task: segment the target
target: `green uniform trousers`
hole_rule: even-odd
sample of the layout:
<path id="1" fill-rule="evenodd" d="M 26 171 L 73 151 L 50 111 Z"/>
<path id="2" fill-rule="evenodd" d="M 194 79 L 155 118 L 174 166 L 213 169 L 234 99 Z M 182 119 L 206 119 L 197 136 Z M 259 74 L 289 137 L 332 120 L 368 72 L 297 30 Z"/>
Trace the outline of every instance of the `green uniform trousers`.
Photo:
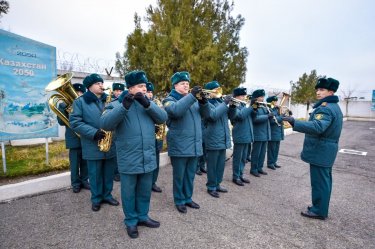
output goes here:
<path id="1" fill-rule="evenodd" d="M 266 151 L 267 145 L 267 141 L 255 141 L 254 143 L 253 141 L 253 146 L 251 154 L 251 168 L 250 172 L 255 173 L 261 172 L 262 170 L 265 158 Z"/>
<path id="2" fill-rule="evenodd" d="M 111 193 L 113 188 L 113 184 L 114 168 L 116 164 L 116 157 L 110 159 L 92 160 L 87 160 L 88 170 L 89 174 L 89 178 L 91 189 L 91 199 L 92 203 L 98 204 L 105 200 L 113 198 Z"/>
<path id="3" fill-rule="evenodd" d="M 72 149 L 69 149 L 69 160 L 70 164 L 71 180 L 71 186 L 74 187 L 81 187 L 81 184 L 88 181 L 88 171 L 87 164 L 86 160 L 82 159 L 82 149 L 80 148 L 76 148 Z"/>
<path id="4" fill-rule="evenodd" d="M 159 173 L 160 159 L 160 152 L 157 148 L 156 151 L 156 160 L 157 166 L 155 170 L 153 171 L 152 178 L 152 184 L 154 185 L 157 181 Z"/>
<path id="5" fill-rule="evenodd" d="M 124 222 L 126 226 L 135 226 L 138 222 L 147 220 L 149 218 L 148 215 L 150 203 L 151 195 L 152 181 L 152 177 L 153 171 L 147 173 L 141 174 L 126 174 L 120 173 L 121 183 L 121 194 L 122 206 L 125 217 Z"/>
<path id="6" fill-rule="evenodd" d="M 330 199 L 332 188 L 332 167 L 322 167 L 310 164 L 310 171 L 312 202 L 312 207 L 309 209 L 314 213 L 321 216 L 326 217 L 328 216 L 328 212 Z"/>
<path id="7" fill-rule="evenodd" d="M 193 188 L 194 180 L 197 164 L 198 157 L 171 157 L 171 162 L 173 169 L 173 191 L 174 201 L 175 205 L 183 205 L 192 202 Z"/>
<path id="8" fill-rule="evenodd" d="M 234 143 L 233 151 L 233 155 L 232 168 L 233 174 L 232 176 L 234 180 L 239 179 L 243 176 L 243 172 L 246 162 L 248 156 L 247 152 L 248 153 L 249 144 L 247 143 Z"/>
<path id="9" fill-rule="evenodd" d="M 268 141 L 267 150 L 267 166 L 275 166 L 276 162 L 277 163 L 279 151 L 280 145 L 280 141 Z"/>
<path id="10" fill-rule="evenodd" d="M 206 185 L 208 190 L 216 190 L 220 185 L 223 179 L 225 164 L 226 149 L 222 149 L 220 150 L 206 150 L 207 162 L 207 181 Z"/>

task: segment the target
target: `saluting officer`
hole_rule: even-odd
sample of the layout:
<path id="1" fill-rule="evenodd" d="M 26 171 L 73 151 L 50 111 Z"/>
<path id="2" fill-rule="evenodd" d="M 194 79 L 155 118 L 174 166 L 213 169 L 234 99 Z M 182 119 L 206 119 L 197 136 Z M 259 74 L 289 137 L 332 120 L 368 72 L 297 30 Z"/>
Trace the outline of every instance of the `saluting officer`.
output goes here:
<path id="1" fill-rule="evenodd" d="M 254 111 L 252 107 L 246 107 L 245 103 L 242 103 L 235 107 L 234 111 L 229 112 L 230 119 L 233 126 L 232 131 L 232 135 L 234 146 L 233 150 L 232 173 L 232 180 L 235 184 L 240 186 L 244 186 L 244 183 L 250 183 L 250 181 L 243 177 L 243 172 L 246 162 L 248 155 L 248 148 L 254 140 L 253 130 L 252 115 Z M 241 87 L 233 89 L 233 97 L 241 101 L 245 101 L 247 94 L 246 88 Z"/>
<path id="2" fill-rule="evenodd" d="M 90 190 L 90 186 L 88 182 L 88 175 L 87 162 L 82 157 L 82 150 L 80 138 L 76 134 L 72 129 L 68 126 L 57 116 L 58 123 L 63 126 L 65 126 L 65 140 L 66 148 L 69 149 L 69 156 L 71 179 L 71 183 L 72 189 L 74 193 L 79 193 L 82 188 Z M 73 87 L 79 97 L 86 91 L 85 85 L 78 83 L 74 83 Z M 66 110 L 67 105 L 62 101 L 59 105 L 58 109 L 68 117 L 69 113 Z"/>
<path id="3" fill-rule="evenodd" d="M 156 157 L 157 168 L 153 171 L 152 184 L 152 191 L 160 193 L 161 191 L 162 193 L 162 189 L 158 186 L 156 184 L 158 177 L 159 173 L 160 157 L 160 153 L 163 147 L 163 140 L 158 140 L 156 137 L 155 141 Z M 146 85 L 147 90 L 146 95 L 149 100 L 154 100 L 153 92 L 154 90 L 154 86 L 152 82 L 148 82 Z M 155 126 L 155 133 L 157 133 L 159 128 L 158 126 Z"/>
<path id="4" fill-rule="evenodd" d="M 198 86 L 194 86 L 189 94 L 190 76 L 188 72 L 176 72 L 171 78 L 173 88 L 169 95 L 163 100 L 164 109 L 168 114 L 168 119 L 167 123 L 168 129 L 167 137 L 168 151 L 173 169 L 173 190 L 174 202 L 178 211 L 182 213 L 187 213 L 186 206 L 197 209 L 201 207 L 192 200 L 194 179 L 196 170 L 198 157 L 203 154 L 202 147 L 202 143 L 201 114 L 209 111 L 207 100 L 204 96 L 200 97 L 202 89 Z"/>
<path id="5" fill-rule="evenodd" d="M 275 118 L 270 119 L 271 134 L 271 138 L 268 142 L 267 147 L 267 167 L 273 170 L 277 170 L 275 169 L 282 167 L 278 165 L 277 162 L 279 151 L 280 145 L 280 141 L 285 139 L 284 138 L 284 129 L 281 115 L 279 113 L 279 106 L 278 108 L 277 103 L 278 99 L 277 96 L 271 96 L 266 99 L 267 103 L 269 103 L 274 107 L 270 107 L 270 109 L 274 115 Z"/>
<path id="6" fill-rule="evenodd" d="M 253 146 L 251 154 L 251 168 L 250 172 L 253 176 L 260 177 L 260 174 L 267 175 L 263 168 L 267 146 L 267 141 L 269 141 L 271 137 L 270 124 L 269 119 L 273 117 L 273 112 L 269 113 L 265 105 L 260 103 L 264 102 L 265 92 L 263 89 L 258 89 L 253 92 L 252 97 L 252 105 L 255 111 L 253 119 L 252 118 L 253 123 L 254 139 Z"/>
<path id="7" fill-rule="evenodd" d="M 80 97 L 75 100 L 73 104 L 73 111 L 71 114 L 69 119 L 72 129 L 80 135 L 81 139 L 83 158 L 87 160 L 89 179 L 91 187 L 91 193 L 92 211 L 99 211 L 102 202 L 115 206 L 119 206 L 119 202 L 112 196 L 114 169 L 116 165 L 116 153 L 112 145 L 108 152 L 99 151 L 98 142 L 105 137 L 105 133 L 100 128 L 100 118 L 104 109 L 107 96 L 104 92 L 103 83 L 103 79 L 97 74 L 92 74 L 84 78 L 83 83 L 88 90 Z"/>
<path id="8" fill-rule="evenodd" d="M 210 111 L 208 116 L 204 116 L 204 119 L 206 127 L 204 139 L 207 161 L 207 181 L 206 185 L 208 194 L 215 198 L 219 198 L 219 192 L 224 193 L 228 192 L 227 188 L 222 187 L 221 184 L 223 177 L 225 164 L 226 152 L 231 146 L 230 132 L 228 122 L 228 113 L 229 111 L 228 104 L 231 98 L 230 96 L 226 96 L 224 100 L 212 96 L 209 100 Z M 205 84 L 204 88 L 208 90 L 215 90 L 221 87 L 217 81 L 213 81 Z"/>
<path id="9" fill-rule="evenodd" d="M 340 82 L 332 78 L 319 78 L 315 87 L 318 101 L 313 107 L 314 109 L 308 121 L 295 120 L 293 117 L 284 117 L 283 120 L 288 121 L 293 127 L 294 131 L 302 132 L 306 134 L 301 155 L 302 160 L 310 164 L 310 174 L 312 193 L 312 206 L 309 206 L 306 210 L 301 212 L 301 215 L 310 218 L 319 219 L 323 220 L 327 218 L 332 187 L 332 167 L 336 158 L 338 148 L 338 144 L 341 133 L 343 122 L 343 116 L 338 104 L 339 98 L 334 94 L 337 90 Z"/>
<path id="10" fill-rule="evenodd" d="M 124 96 L 121 104 L 119 101 L 113 101 L 101 118 L 101 127 L 106 130 L 114 131 L 116 135 L 115 141 L 118 158 L 118 163 L 121 180 L 121 195 L 123 211 L 125 215 L 124 221 L 129 237 L 134 238 L 138 238 L 138 231 L 137 226 L 144 226 L 152 228 L 156 228 L 160 226 L 159 222 L 152 219 L 148 216 L 151 194 L 153 172 L 156 168 L 155 141 L 155 124 L 163 124 L 167 119 L 167 115 L 165 111 L 147 98 L 145 95 L 147 91 L 146 85 L 148 81 L 145 72 L 141 71 L 133 71 L 126 74 L 125 79 L 128 90 L 128 94 Z"/>

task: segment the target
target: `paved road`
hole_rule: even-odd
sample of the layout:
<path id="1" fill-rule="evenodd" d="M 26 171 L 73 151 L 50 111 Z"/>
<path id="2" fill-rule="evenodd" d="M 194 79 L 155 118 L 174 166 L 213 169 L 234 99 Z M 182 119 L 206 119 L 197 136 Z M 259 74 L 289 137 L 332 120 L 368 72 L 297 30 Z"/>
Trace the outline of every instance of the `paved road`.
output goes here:
<path id="1" fill-rule="evenodd" d="M 179 214 L 173 206 L 171 176 L 171 165 L 161 168 L 159 183 L 163 188 L 163 194 L 153 193 L 150 216 L 162 222 L 159 229 L 139 228 L 140 238 L 133 240 L 129 239 L 124 229 L 122 208 L 104 205 L 98 213 L 91 212 L 88 190 L 75 195 L 67 190 L 16 200 L 9 203 L 0 204 L 0 248 L 155 248 L 330 248 L 375 248 L 375 163 L 375 131 L 368 128 L 375 127 L 375 122 L 355 122 L 349 121 L 344 123 L 344 128 L 340 148 L 368 151 L 367 156 L 339 154 L 333 170 L 334 183 L 329 217 L 326 221 L 312 220 L 300 216 L 300 211 L 310 204 L 309 166 L 299 159 L 303 138 L 302 134 L 289 135 L 282 144 L 279 161 L 283 168 L 274 171 L 268 170 L 269 175 L 256 178 L 249 176 L 249 165 L 246 165 L 246 177 L 251 178 L 251 184 L 244 187 L 238 187 L 231 182 L 231 161 L 227 162 L 223 185 L 229 189 L 229 193 L 221 195 L 219 199 L 212 198 L 205 192 L 205 176 L 196 176 L 194 200 L 202 206 L 200 210 L 189 209 L 187 214 Z M 119 198 L 119 184 L 115 183 L 114 195 Z"/>

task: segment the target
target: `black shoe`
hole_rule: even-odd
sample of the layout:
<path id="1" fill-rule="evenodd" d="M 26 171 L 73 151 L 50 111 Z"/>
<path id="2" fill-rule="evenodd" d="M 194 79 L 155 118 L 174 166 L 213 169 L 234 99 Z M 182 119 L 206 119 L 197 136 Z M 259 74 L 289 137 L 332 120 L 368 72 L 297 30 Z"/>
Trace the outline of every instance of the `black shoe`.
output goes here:
<path id="1" fill-rule="evenodd" d="M 79 193 L 81 189 L 80 187 L 74 186 L 72 189 L 73 193 Z"/>
<path id="2" fill-rule="evenodd" d="M 269 168 L 273 170 L 276 170 L 275 166 L 271 165 L 267 166 L 267 168 Z"/>
<path id="3" fill-rule="evenodd" d="M 150 218 L 146 219 L 148 220 L 138 222 L 138 226 L 145 226 L 151 228 L 156 228 L 160 227 L 160 222 L 154 220 Z"/>
<path id="4" fill-rule="evenodd" d="M 219 185 L 216 189 L 217 192 L 226 193 L 228 192 L 228 190 L 220 186 Z"/>
<path id="5" fill-rule="evenodd" d="M 320 216 L 316 214 L 309 210 L 305 210 L 307 211 L 303 211 L 302 210 L 301 215 L 308 218 L 316 219 L 325 220 L 326 218 L 322 216 Z"/>
<path id="6" fill-rule="evenodd" d="M 87 182 L 82 182 L 81 185 L 81 187 L 87 190 L 91 190 L 91 187 L 89 183 Z"/>
<path id="7" fill-rule="evenodd" d="M 219 198 L 220 196 L 218 192 L 214 190 L 207 190 L 208 194 L 210 194 L 212 197 Z"/>
<path id="8" fill-rule="evenodd" d="M 119 174 L 115 174 L 114 177 L 114 181 L 119 182 L 120 180 L 120 175 Z"/>
<path id="9" fill-rule="evenodd" d="M 263 171 L 258 171 L 258 173 L 263 175 L 267 175 L 269 174 Z"/>
<path id="10" fill-rule="evenodd" d="M 96 212 L 99 211 L 101 206 L 99 205 L 101 204 L 96 203 L 92 203 L 92 210 Z"/>
<path id="11" fill-rule="evenodd" d="M 200 171 L 203 173 L 207 173 L 207 170 L 204 168 L 200 168 Z"/>
<path id="12" fill-rule="evenodd" d="M 181 213 L 187 213 L 187 210 L 185 205 L 176 205 L 177 210 Z"/>
<path id="13" fill-rule="evenodd" d="M 138 237 L 138 233 L 137 226 L 127 226 L 126 228 L 128 236 L 131 238 L 136 238 Z"/>
<path id="14" fill-rule="evenodd" d="M 106 203 L 113 206 L 118 206 L 119 204 L 119 203 L 116 199 L 112 198 L 104 200 L 101 202 Z"/>
<path id="15" fill-rule="evenodd" d="M 240 180 L 245 183 L 249 184 L 250 182 L 251 181 L 245 178 L 241 177 L 240 176 Z"/>
<path id="16" fill-rule="evenodd" d="M 244 183 L 239 179 L 235 179 L 231 180 L 237 185 L 240 186 L 244 186 Z"/>
<path id="17" fill-rule="evenodd" d="M 277 168 L 281 168 L 281 166 L 277 164 L 273 165 Z"/>
<path id="18" fill-rule="evenodd" d="M 199 204 L 198 204 L 193 201 L 189 203 L 184 204 L 187 205 L 185 206 L 195 209 L 199 209 L 200 208 Z"/>
<path id="19" fill-rule="evenodd" d="M 155 184 L 153 184 L 152 187 L 152 191 L 160 193 L 162 192 L 162 189 Z"/>
<path id="20" fill-rule="evenodd" d="M 260 174 L 256 172 L 250 172 L 250 174 L 256 177 L 260 177 Z"/>
<path id="21" fill-rule="evenodd" d="M 202 173 L 199 169 L 198 171 L 196 171 L 197 176 L 198 175 L 202 175 Z"/>

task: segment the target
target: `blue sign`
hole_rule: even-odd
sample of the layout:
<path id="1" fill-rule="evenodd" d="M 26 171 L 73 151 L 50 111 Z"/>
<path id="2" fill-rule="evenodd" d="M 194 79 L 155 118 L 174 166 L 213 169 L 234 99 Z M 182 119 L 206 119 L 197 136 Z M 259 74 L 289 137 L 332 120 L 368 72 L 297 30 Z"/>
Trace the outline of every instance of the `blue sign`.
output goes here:
<path id="1" fill-rule="evenodd" d="M 375 110 L 375 90 L 373 90 L 372 97 L 372 108 L 371 108 L 374 112 Z"/>
<path id="2" fill-rule="evenodd" d="M 48 99 L 50 94 L 46 94 L 44 89 L 46 85 L 56 77 L 56 48 L 12 33 L 0 29 L 0 133 L 0 141 L 33 138 L 55 137 L 58 136 L 58 128 L 55 116 L 48 106 Z"/>

